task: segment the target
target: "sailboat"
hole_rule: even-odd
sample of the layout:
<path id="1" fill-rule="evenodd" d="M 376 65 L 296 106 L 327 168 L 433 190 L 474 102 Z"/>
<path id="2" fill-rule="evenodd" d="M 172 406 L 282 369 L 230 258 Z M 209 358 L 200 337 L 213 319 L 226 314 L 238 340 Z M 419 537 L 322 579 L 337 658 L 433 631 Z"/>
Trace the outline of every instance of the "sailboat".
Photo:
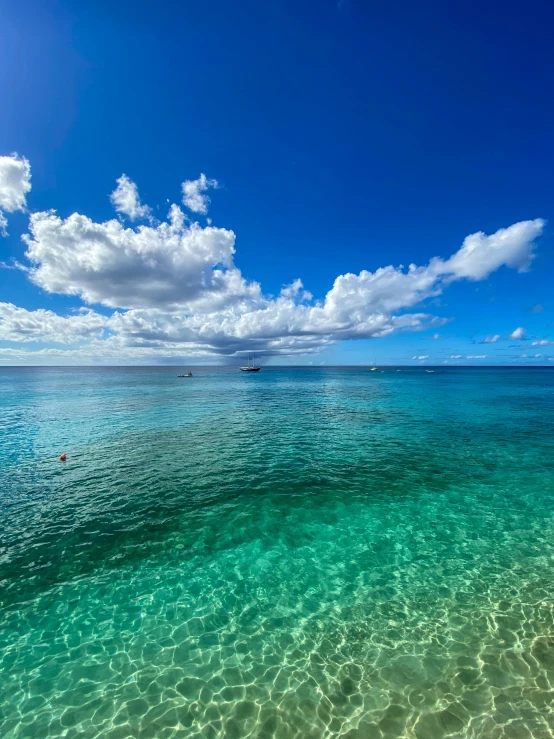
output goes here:
<path id="1" fill-rule="evenodd" d="M 254 359 L 255 355 L 249 355 L 248 361 L 248 365 L 239 367 L 241 368 L 239 369 L 244 372 L 256 372 L 260 371 L 260 367 L 255 366 L 254 363 Z"/>

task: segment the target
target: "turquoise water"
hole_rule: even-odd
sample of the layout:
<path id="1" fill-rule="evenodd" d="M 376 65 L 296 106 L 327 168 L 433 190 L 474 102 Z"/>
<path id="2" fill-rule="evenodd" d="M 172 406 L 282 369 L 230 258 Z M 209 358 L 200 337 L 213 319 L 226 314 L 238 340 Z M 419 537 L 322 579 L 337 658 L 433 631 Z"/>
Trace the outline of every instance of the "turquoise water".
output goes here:
<path id="1" fill-rule="evenodd" d="M 3 369 L 0 375 L 0 737 L 210 737 L 347 737 L 486 738 L 553 737 L 554 715 L 554 371 L 510 369 L 370 372 L 366 369 L 266 369 L 254 376 L 231 369 L 197 368 L 193 379 L 177 379 L 175 368 L 95 369 Z"/>

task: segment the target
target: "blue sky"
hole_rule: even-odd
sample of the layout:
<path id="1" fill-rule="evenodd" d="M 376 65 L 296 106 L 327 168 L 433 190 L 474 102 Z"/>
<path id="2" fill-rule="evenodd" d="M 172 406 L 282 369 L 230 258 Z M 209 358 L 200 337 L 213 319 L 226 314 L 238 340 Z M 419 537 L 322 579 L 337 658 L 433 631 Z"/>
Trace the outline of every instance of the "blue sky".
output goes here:
<path id="1" fill-rule="evenodd" d="M 51 2 L 47 0 L 1 6 L 0 151 L 0 204 L 8 233 L 0 245 L 0 364 L 236 362 L 241 351 L 255 350 L 272 363 L 518 363 L 549 364 L 554 356 L 554 262 L 552 249 L 554 145 L 554 54 L 551 41 L 554 6 L 547 2 L 513 3 L 363 2 L 359 0 L 292 2 Z M 467 236 L 484 233 L 454 259 Z"/>

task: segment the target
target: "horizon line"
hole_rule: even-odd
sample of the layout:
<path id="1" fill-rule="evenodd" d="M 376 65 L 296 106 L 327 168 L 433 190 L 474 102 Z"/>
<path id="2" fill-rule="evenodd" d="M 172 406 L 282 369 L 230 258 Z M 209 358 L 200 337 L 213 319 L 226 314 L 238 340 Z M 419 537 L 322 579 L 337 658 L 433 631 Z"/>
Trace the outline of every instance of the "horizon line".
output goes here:
<path id="1" fill-rule="evenodd" d="M 469 368 L 497 369 L 501 368 L 524 369 L 534 369 L 545 368 L 554 369 L 554 364 L 447 364 L 376 364 L 352 365 L 302 364 L 294 365 L 266 364 L 263 368 L 288 369 L 297 369 L 301 368 L 310 369 L 360 369 L 376 367 L 381 368 L 394 368 L 399 367 L 423 369 L 428 368 L 454 369 Z M 39 365 L 28 364 L 24 365 L 6 364 L 0 364 L 0 369 L 13 369 L 22 368 L 43 369 L 47 368 L 64 369 L 113 369 L 117 368 L 136 369 L 152 368 L 161 369 L 173 369 L 187 366 L 207 368 L 232 368 L 241 366 L 233 364 L 194 364 L 183 365 L 175 364 L 112 364 L 86 364 L 64 365 L 47 364 Z"/>

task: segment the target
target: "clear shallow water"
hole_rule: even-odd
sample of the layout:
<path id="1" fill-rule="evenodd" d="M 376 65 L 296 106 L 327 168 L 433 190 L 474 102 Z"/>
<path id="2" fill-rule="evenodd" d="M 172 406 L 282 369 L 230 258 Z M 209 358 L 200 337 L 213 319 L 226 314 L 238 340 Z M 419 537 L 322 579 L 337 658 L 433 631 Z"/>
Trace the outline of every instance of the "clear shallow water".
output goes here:
<path id="1" fill-rule="evenodd" d="M 372 373 L 365 369 L 266 369 L 257 375 L 242 375 L 235 370 L 198 368 L 193 379 L 176 379 L 176 369 L 4 369 L 0 369 L 0 736 L 5 737 L 335 737 L 509 737 L 552 737 L 554 722 L 554 372 L 546 370 L 449 370 L 431 375 L 419 370 Z"/>

